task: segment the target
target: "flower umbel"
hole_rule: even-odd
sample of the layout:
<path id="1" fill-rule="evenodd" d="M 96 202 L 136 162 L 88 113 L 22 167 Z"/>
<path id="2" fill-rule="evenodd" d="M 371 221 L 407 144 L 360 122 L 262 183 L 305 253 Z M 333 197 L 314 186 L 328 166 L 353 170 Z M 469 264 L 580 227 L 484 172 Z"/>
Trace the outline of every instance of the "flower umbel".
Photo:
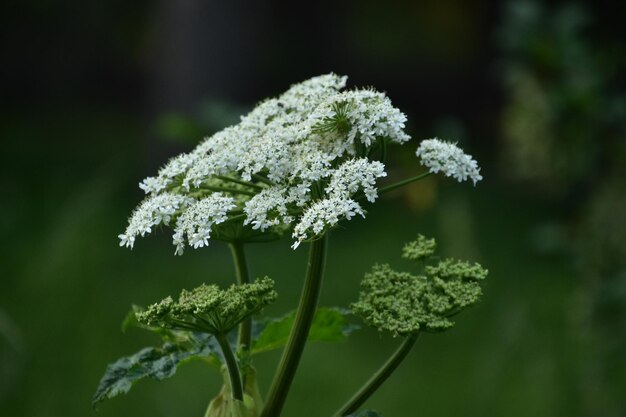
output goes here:
<path id="1" fill-rule="evenodd" d="M 377 199 L 376 179 L 386 176 L 384 163 L 372 159 L 373 154 L 390 143 L 402 144 L 411 138 L 403 131 L 406 118 L 383 93 L 370 89 L 343 90 L 347 77 L 330 74 L 316 77 L 295 85 L 279 97 L 266 100 L 242 118 L 239 124 L 229 127 L 207 138 L 192 151 L 174 158 L 153 177 L 147 178 L 139 185 L 149 196 L 135 212 L 125 233 L 120 236 L 121 244 L 132 248 L 135 238 L 150 233 L 154 225 L 176 221 L 173 239 L 177 254 L 182 254 L 186 245 L 198 248 L 206 246 L 211 237 L 241 240 L 241 236 L 218 232 L 224 223 L 237 222 L 248 228 L 247 235 L 274 232 L 279 234 L 291 228 L 295 248 L 303 241 L 315 238 L 342 219 L 349 219 L 355 214 L 365 215 L 358 200 L 362 194 L 371 203 Z M 157 199 L 174 200 L 162 211 Z"/>
<path id="2" fill-rule="evenodd" d="M 482 180 L 477 163 L 471 156 L 466 154 L 455 144 L 434 138 L 422 141 L 416 151 L 416 155 L 427 168 L 433 173 L 441 172 L 447 176 L 452 177 L 460 182 L 471 179 L 475 185 L 478 181 Z"/>
<path id="3" fill-rule="evenodd" d="M 476 303 L 482 293 L 479 283 L 486 277 L 488 271 L 479 265 L 452 259 L 445 259 L 433 265 L 426 265 L 422 275 L 416 275 L 406 272 L 397 272 L 388 265 L 375 265 L 370 273 L 366 274 L 361 284 L 362 290 L 359 300 L 352 304 L 353 311 L 369 325 L 383 331 L 391 332 L 394 336 L 415 334 L 419 331 L 440 331 L 453 327 L 454 323 L 450 318 L 466 307 Z M 417 240 L 406 245 L 404 249 L 404 257 L 416 260 L 425 260 L 434 253 L 434 239 L 429 240 L 420 235 Z"/>
<path id="4" fill-rule="evenodd" d="M 141 323 L 154 327 L 160 327 L 170 329 L 197 331 L 217 335 L 222 335 L 227 333 L 246 318 L 261 311 L 267 305 L 275 301 L 277 294 L 274 290 L 274 281 L 266 277 L 249 284 L 233 285 L 223 291 L 216 285 L 208 285 L 204 284 L 190 291 L 183 290 L 177 302 L 168 297 L 158 303 L 152 304 L 144 311 L 136 313 L 137 320 Z"/>

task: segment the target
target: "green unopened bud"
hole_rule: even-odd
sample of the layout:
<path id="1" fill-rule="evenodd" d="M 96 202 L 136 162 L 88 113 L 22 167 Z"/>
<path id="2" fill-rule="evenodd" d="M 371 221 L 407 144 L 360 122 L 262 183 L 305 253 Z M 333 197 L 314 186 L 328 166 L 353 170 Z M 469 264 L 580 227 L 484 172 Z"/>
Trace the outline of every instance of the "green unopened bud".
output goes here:
<path id="1" fill-rule="evenodd" d="M 404 247 L 402 251 L 402 257 L 407 259 L 414 260 L 424 260 L 430 258 L 435 252 L 436 248 L 436 244 L 435 239 L 427 239 L 424 235 L 418 234 L 417 240 L 407 243 Z"/>
<path id="2" fill-rule="evenodd" d="M 452 327 L 454 323 L 450 318 L 464 308 L 477 302 L 482 294 L 479 282 L 486 277 L 487 271 L 478 265 L 446 258 L 435 265 L 426 266 L 422 275 L 415 275 L 405 272 L 397 272 L 388 265 L 375 265 L 370 273 L 366 274 L 361 284 L 362 290 L 359 300 L 352 304 L 353 311 L 362 317 L 367 324 L 381 331 L 389 331 L 395 336 L 399 335 L 404 336 L 422 331 L 440 331 Z M 423 259 L 434 254 L 435 241 L 420 236 L 417 241 L 409 243 L 404 247 L 403 256 L 410 259 Z"/>
<path id="3" fill-rule="evenodd" d="M 274 281 L 266 277 L 249 284 L 233 285 L 223 291 L 216 285 L 208 285 L 204 284 L 190 291 L 184 289 L 176 302 L 170 297 L 148 307 L 145 311 L 136 313 L 137 321 L 151 326 L 172 329 L 198 331 L 218 335 L 227 333 L 246 318 L 261 311 L 267 305 L 275 301 L 277 294 L 274 290 Z"/>

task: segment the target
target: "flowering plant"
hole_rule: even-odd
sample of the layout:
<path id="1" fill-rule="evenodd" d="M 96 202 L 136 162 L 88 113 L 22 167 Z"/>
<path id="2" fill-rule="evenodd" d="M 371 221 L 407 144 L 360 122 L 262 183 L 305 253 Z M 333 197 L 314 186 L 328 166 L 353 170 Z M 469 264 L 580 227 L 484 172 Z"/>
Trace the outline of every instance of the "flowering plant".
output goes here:
<path id="1" fill-rule="evenodd" d="M 225 376 L 224 388 L 208 407 L 206 416 L 248 416 L 279 417 L 307 340 L 339 340 L 355 327 L 347 324 L 347 310 L 316 307 L 322 281 L 329 230 L 357 215 L 365 217 L 365 204 L 374 203 L 381 194 L 439 172 L 461 181 L 472 180 L 474 184 L 482 179 L 476 162 L 454 144 L 436 139 L 422 141 L 415 154 L 428 171 L 399 182 L 381 187 L 376 183 L 387 175 L 384 162 L 389 145 L 406 143 L 411 137 L 404 131 L 406 118 L 383 93 L 370 89 L 344 90 L 347 78 L 328 73 L 294 85 L 281 96 L 263 101 L 237 124 L 208 137 L 192 151 L 173 158 L 156 175 L 139 183 L 147 195 L 131 216 L 125 232 L 119 235 L 121 245 L 132 249 L 137 237 L 151 233 L 157 225 L 172 226 L 175 254 L 182 255 L 188 246 L 198 250 L 213 240 L 226 242 L 230 246 L 236 268 L 236 284 L 225 290 L 205 284 L 191 291 L 183 290 L 177 302 L 170 297 L 145 309 L 134 310 L 128 319 L 140 327 L 159 333 L 165 342 L 161 348 L 149 348 L 109 365 L 94 397 L 94 403 L 129 390 L 134 382 L 146 376 L 161 379 L 172 376 L 181 361 L 198 355 L 222 367 Z M 481 293 L 479 282 L 487 275 L 483 267 L 449 259 L 425 266 L 422 275 L 396 272 L 387 265 L 377 266 L 363 280 L 363 293 L 351 309 L 369 325 L 407 339 L 385 367 L 336 414 L 341 417 L 354 413 L 398 365 L 411 348 L 420 332 L 442 331 L 454 325 L 450 317 L 477 300 Z M 253 323 L 251 317 L 277 297 L 271 278 L 250 282 L 244 248 L 247 243 L 278 239 L 290 234 L 294 251 L 303 243 L 310 243 L 308 265 L 298 310 L 282 319 Z M 252 359 L 255 353 L 284 346 L 284 352 L 264 402 L 257 388 Z M 404 257 L 424 263 L 433 261 L 435 241 L 421 237 L 404 247 Z M 230 337 L 236 327 L 239 336 Z"/>

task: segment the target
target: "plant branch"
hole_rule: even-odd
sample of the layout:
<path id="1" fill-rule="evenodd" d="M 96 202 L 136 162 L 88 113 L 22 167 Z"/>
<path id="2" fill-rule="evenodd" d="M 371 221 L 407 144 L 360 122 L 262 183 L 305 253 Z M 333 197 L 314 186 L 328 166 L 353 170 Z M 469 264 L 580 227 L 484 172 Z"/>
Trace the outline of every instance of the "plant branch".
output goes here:
<path id="1" fill-rule="evenodd" d="M 234 188 L 224 187 L 213 186 L 204 184 L 201 184 L 198 188 L 202 190 L 206 190 L 216 192 L 225 192 L 233 194 L 241 194 L 250 196 L 254 196 L 256 194 L 255 193 L 251 191 L 247 191 Z"/>
<path id="2" fill-rule="evenodd" d="M 221 334 L 215 336 L 221 348 L 228 370 L 232 391 L 232 395 L 235 400 L 243 401 L 243 390 L 241 376 L 235 355 L 234 354 L 225 334 Z"/>
<path id="3" fill-rule="evenodd" d="M 381 188 L 378 191 L 379 194 L 383 194 L 404 186 L 424 178 L 432 174 L 431 172 L 426 172 L 421 174 L 398 182 Z"/>
<path id="4" fill-rule="evenodd" d="M 266 405 L 262 412 L 261 417 L 279 417 L 283 407 L 290 388 L 305 345 L 315 312 L 320 292 L 325 264 L 327 233 L 311 243 L 305 281 L 294 323 L 285 349 L 270 388 Z"/>
<path id="5" fill-rule="evenodd" d="M 357 411 L 365 402 L 389 377 L 397 368 L 411 350 L 418 338 L 418 334 L 413 334 L 407 337 L 400 346 L 387 361 L 361 388 L 334 416 L 339 417 L 347 416 Z"/>
<path id="6" fill-rule="evenodd" d="M 250 279 L 248 267 L 245 255 L 243 242 L 233 242 L 229 244 L 235 267 L 235 271 L 237 280 L 237 284 L 241 285 L 250 283 Z M 237 342 L 239 347 L 249 351 L 251 345 L 251 334 L 252 328 L 251 319 L 249 316 L 240 324 Z"/>
<path id="7" fill-rule="evenodd" d="M 252 188 L 258 190 L 262 190 L 265 188 L 247 181 L 241 180 L 227 176 L 215 175 L 215 178 L 221 179 L 222 180 L 227 181 L 246 186 L 247 187 Z"/>
<path id="8" fill-rule="evenodd" d="M 275 185 L 273 182 L 264 176 L 260 174 L 252 174 L 252 178 L 262 183 L 264 183 L 271 186 Z"/>

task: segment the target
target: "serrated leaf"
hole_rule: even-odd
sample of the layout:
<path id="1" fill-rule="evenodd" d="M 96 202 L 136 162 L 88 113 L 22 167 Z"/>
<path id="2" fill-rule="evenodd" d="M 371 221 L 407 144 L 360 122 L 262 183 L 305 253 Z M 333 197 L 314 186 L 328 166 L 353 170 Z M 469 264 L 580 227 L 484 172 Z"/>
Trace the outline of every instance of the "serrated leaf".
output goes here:
<path id="1" fill-rule="evenodd" d="M 191 334 L 186 342 L 178 344 L 167 342 L 160 347 L 149 347 L 141 350 L 133 355 L 122 358 L 115 362 L 108 365 L 104 375 L 101 380 L 92 400 L 93 406 L 105 399 L 112 398 L 120 394 L 128 392 L 135 382 L 146 377 L 158 380 L 166 379 L 174 375 L 179 365 L 197 358 L 205 358 L 216 355 L 221 356 L 218 346 L 214 339 L 207 335 Z"/>
<path id="2" fill-rule="evenodd" d="M 345 417 L 383 417 L 381 416 L 383 415 L 376 411 L 370 410 L 366 410 L 351 414 Z"/>
<path id="3" fill-rule="evenodd" d="M 349 324 L 346 317 L 349 313 L 347 310 L 336 308 L 318 308 L 315 314 L 307 341 L 314 341 L 335 342 L 344 340 L 350 333 L 359 327 L 355 325 Z M 260 324 L 261 329 L 254 341 L 252 350 L 252 354 L 260 353 L 279 348 L 285 345 L 287 341 L 297 313 L 293 311 L 282 318 L 272 319 Z"/>

